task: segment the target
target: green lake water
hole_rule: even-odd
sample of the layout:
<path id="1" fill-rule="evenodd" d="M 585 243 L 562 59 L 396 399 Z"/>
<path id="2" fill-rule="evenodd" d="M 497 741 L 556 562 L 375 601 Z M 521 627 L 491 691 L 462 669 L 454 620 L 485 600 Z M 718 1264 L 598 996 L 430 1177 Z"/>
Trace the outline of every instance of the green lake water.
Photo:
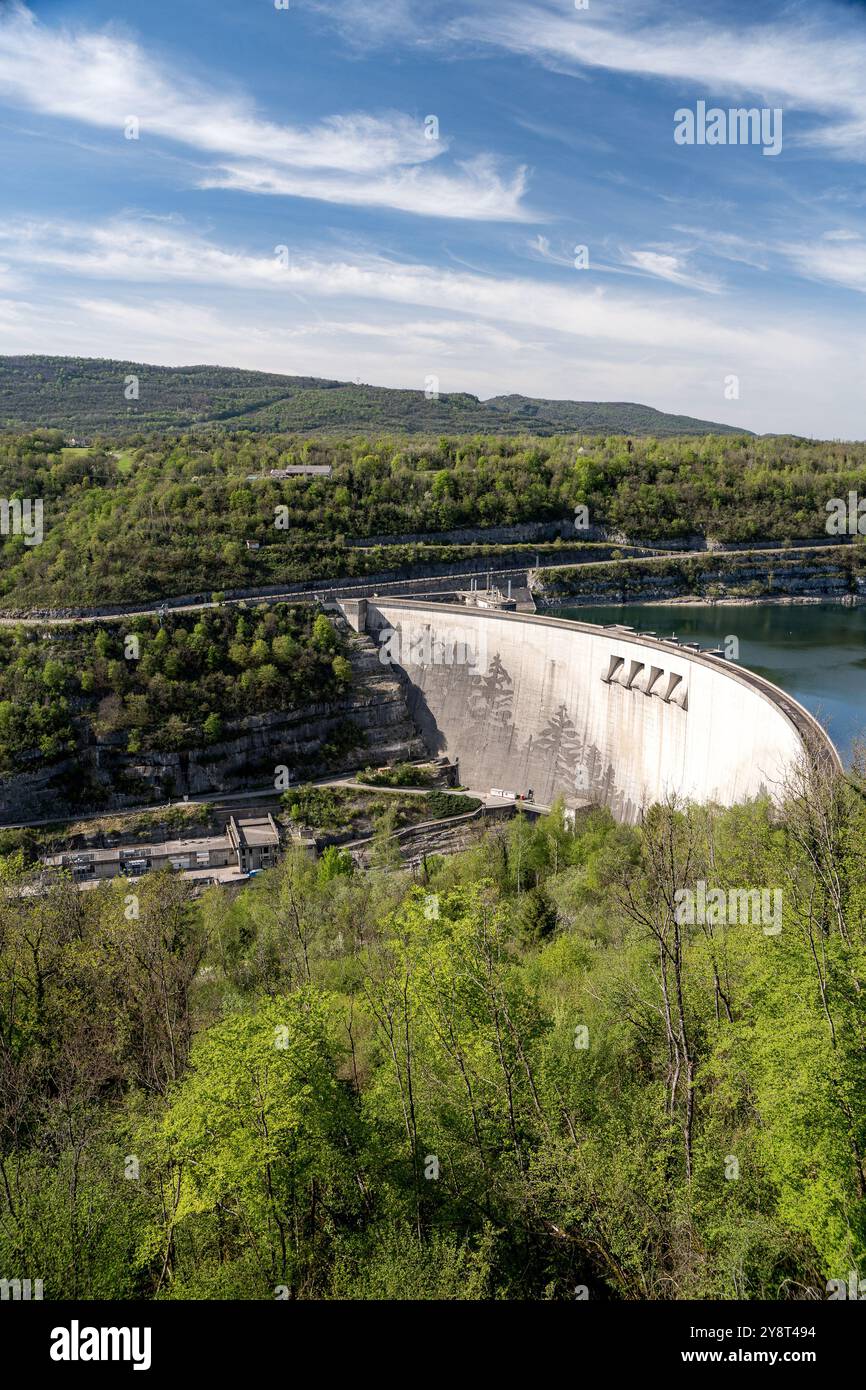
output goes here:
<path id="1" fill-rule="evenodd" d="M 632 626 L 637 631 L 654 631 L 660 638 L 674 635 L 684 641 L 695 641 L 707 646 L 723 646 L 728 635 L 739 640 L 739 663 L 777 684 L 817 716 L 828 730 L 845 762 L 850 762 L 853 739 L 866 736 L 866 606 L 850 608 L 835 604 L 726 606 L 698 604 L 683 605 L 570 606 L 550 611 L 551 615 L 602 624 L 620 623 Z"/>

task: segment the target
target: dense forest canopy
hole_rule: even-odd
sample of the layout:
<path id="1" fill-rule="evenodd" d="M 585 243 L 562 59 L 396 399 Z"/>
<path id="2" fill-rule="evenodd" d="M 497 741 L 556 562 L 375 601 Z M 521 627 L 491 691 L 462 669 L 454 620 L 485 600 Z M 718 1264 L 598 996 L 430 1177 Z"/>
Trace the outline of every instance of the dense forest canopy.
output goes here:
<path id="1" fill-rule="evenodd" d="M 8 534 L 0 546 L 0 601 L 6 608 L 139 601 L 174 595 L 381 572 L 397 565 L 464 558 L 467 548 L 377 544 L 361 548 L 352 539 L 433 534 L 458 528 L 490 528 L 530 522 L 568 522 L 578 504 L 587 505 L 591 524 L 639 539 L 680 539 L 695 532 L 721 541 L 788 540 L 825 535 L 827 500 L 866 488 L 866 445 L 738 435 L 670 439 L 563 436 L 551 439 L 481 435 L 423 440 L 381 436 L 335 440 L 237 433 L 209 441 L 187 435 L 70 448 L 59 431 L 0 435 L 0 497 L 43 499 L 45 539 L 29 546 L 24 535 Z M 270 478 L 270 470 L 307 464 L 332 466 L 331 476 Z"/>
<path id="2" fill-rule="evenodd" d="M 419 882 L 389 866 L 361 875 L 336 851 L 316 863 L 298 850 L 234 899 L 218 887 L 193 902 L 187 883 L 166 873 L 82 893 L 66 881 L 36 899 L 16 896 L 20 867 L 7 858 L 0 907 L 0 1267 L 43 1276 L 46 1298 L 522 1298 L 553 1299 L 824 1298 L 827 1279 L 846 1279 L 866 1258 L 866 1131 L 864 802 L 856 786 L 793 778 L 782 815 L 763 800 L 729 810 L 658 805 L 632 830 L 594 811 L 569 830 L 559 807 L 533 825 L 520 817 L 459 857 L 427 861 Z M 747 922 L 680 923 L 675 894 L 702 879 L 721 888 L 779 888 L 784 905 L 778 934 Z"/>
<path id="3" fill-rule="evenodd" d="M 251 611 L 209 608 L 197 613 L 167 613 L 159 618 L 137 614 L 124 625 L 84 623 L 64 628 L 0 628 L 0 773 L 17 773 L 48 764 L 98 739 L 134 753 L 144 750 L 176 751 L 205 746 L 220 739 L 228 722 L 253 714 L 294 709 L 335 699 L 351 685 L 351 666 L 344 653 L 344 642 L 331 622 L 308 607 L 278 604 Z"/>

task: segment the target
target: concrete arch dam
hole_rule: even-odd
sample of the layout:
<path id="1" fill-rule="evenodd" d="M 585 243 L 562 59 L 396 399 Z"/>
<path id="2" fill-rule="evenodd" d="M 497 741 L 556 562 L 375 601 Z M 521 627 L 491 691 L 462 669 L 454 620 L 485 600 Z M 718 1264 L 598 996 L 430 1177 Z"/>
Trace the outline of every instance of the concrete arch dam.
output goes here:
<path id="1" fill-rule="evenodd" d="M 830 759 L 841 770 L 837 752 L 819 723 L 798 703 L 769 682 L 720 658 L 628 631 L 542 616 L 376 597 L 343 601 L 342 608 L 352 625 L 379 638 L 381 655 L 405 674 L 410 712 L 430 751 L 458 762 L 461 783 L 476 790 L 500 788 L 523 793 L 532 788 L 536 802 L 549 805 L 560 794 L 572 804 L 604 803 L 621 822 L 635 822 L 642 808 L 668 795 L 729 805 L 765 792 L 775 796 L 788 768 L 807 754 Z"/>

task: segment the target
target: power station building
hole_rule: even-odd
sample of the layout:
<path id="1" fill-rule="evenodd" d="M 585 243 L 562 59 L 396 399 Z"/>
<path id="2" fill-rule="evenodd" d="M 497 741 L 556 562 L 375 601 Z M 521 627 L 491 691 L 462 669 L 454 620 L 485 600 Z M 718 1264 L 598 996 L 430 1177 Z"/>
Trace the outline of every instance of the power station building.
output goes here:
<path id="1" fill-rule="evenodd" d="M 150 871 L 165 868 L 184 873 L 200 873 L 207 870 L 236 867 L 240 875 L 272 867 L 277 863 L 280 840 L 278 826 L 269 813 L 264 816 L 229 817 L 224 834 L 151 843 L 65 852 L 42 859 L 44 867 L 70 871 L 75 882 L 89 882 L 121 876 L 138 877 Z"/>

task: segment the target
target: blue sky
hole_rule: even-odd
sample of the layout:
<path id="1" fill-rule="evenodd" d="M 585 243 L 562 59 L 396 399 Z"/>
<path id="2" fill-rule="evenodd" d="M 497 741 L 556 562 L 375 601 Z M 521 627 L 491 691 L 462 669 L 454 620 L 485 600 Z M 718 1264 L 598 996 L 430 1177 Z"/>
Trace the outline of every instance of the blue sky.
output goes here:
<path id="1" fill-rule="evenodd" d="M 628 0 L 530 1 L 292 0 L 281 10 L 270 0 L 149 0 L 119 16 L 108 0 L 49 0 L 26 7 L 0 1 L 0 143 L 5 195 L 0 218 L 0 351 L 68 353 L 174 364 L 211 362 L 421 389 L 434 376 L 440 390 L 635 401 L 760 430 L 855 438 L 866 436 L 863 312 L 866 289 L 866 7 L 859 3 L 764 4 Z M 759 145 L 677 145 L 675 111 L 711 107 L 767 107 L 782 110 L 782 150 L 767 157 Z M 588 267 L 574 266 L 578 246 L 588 247 Z"/>

